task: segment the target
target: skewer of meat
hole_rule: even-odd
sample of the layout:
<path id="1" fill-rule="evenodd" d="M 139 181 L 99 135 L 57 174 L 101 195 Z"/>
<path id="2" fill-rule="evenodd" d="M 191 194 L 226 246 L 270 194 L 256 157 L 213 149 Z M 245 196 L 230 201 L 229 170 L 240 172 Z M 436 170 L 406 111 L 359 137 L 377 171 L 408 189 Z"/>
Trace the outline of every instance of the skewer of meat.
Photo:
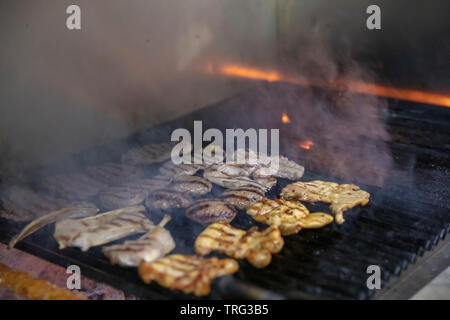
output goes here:
<path id="1" fill-rule="evenodd" d="M 124 266 L 139 266 L 140 261 L 151 262 L 164 256 L 175 248 L 175 243 L 169 231 L 163 227 L 171 220 L 170 216 L 165 215 L 161 222 L 147 233 L 138 239 L 136 240 L 127 240 L 122 243 L 115 245 L 103 247 L 102 251 L 110 260 L 112 264 L 118 264 Z"/>
<path id="2" fill-rule="evenodd" d="M 82 218 L 92 216 L 96 214 L 99 210 L 95 205 L 88 203 L 82 202 L 84 203 L 75 203 L 67 207 L 54 211 L 53 211 L 34 220 L 24 227 L 20 233 L 11 239 L 9 243 L 9 249 L 13 248 L 18 242 L 40 229 L 49 224 L 59 221 L 67 219 L 71 219 Z"/>
<path id="3" fill-rule="evenodd" d="M 54 236 L 59 244 L 59 250 L 69 246 L 80 247 L 82 251 L 86 251 L 91 247 L 104 244 L 130 235 L 146 232 L 155 226 L 144 214 L 145 210 L 145 206 L 134 206 L 111 211 L 94 216 L 77 220 L 67 219 L 56 223 L 55 228 Z"/>

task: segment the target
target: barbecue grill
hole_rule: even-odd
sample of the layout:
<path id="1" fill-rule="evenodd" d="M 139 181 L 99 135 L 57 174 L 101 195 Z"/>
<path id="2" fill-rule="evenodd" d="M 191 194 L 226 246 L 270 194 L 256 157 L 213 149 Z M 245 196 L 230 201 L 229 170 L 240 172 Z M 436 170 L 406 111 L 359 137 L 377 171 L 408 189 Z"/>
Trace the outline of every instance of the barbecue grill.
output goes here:
<path id="1" fill-rule="evenodd" d="M 240 269 L 236 274 L 214 280 L 210 298 L 258 298 L 281 299 L 320 298 L 362 299 L 411 296 L 419 287 L 405 289 L 403 280 L 421 268 L 431 257 L 431 253 L 448 252 L 449 244 L 447 234 L 450 230 L 450 163 L 448 155 L 450 150 L 450 109 L 399 100 L 390 99 L 383 113 L 391 139 L 387 141 L 373 141 L 374 145 L 384 144 L 392 155 L 393 162 L 381 185 L 376 177 L 370 181 L 363 174 L 351 179 L 347 176 L 338 176 L 311 157 L 318 142 L 306 149 L 299 147 L 298 140 L 306 137 L 296 137 L 294 122 L 283 124 L 280 109 L 274 107 L 271 112 L 278 117 L 257 117 L 270 111 L 259 101 L 262 91 L 277 98 L 271 101 L 271 105 L 283 107 L 287 116 L 300 111 L 290 109 L 287 97 L 300 99 L 308 95 L 305 89 L 292 84 L 262 82 L 255 87 L 229 99 L 121 140 L 80 153 L 56 165 L 42 167 L 29 173 L 31 184 L 37 189 L 41 178 L 51 173 L 63 172 L 75 162 L 79 168 L 108 161 L 118 161 L 127 148 L 169 140 L 171 132 L 177 128 L 192 128 L 194 120 L 202 120 L 204 128 L 219 128 L 280 127 L 280 153 L 305 166 L 304 181 L 317 179 L 342 183 L 355 183 L 371 194 L 369 205 L 356 207 L 345 213 L 344 225 L 331 224 L 322 229 L 302 230 L 298 234 L 285 237 L 285 244 L 281 252 L 273 256 L 273 262 L 266 268 L 256 269 L 244 261 L 239 261 Z M 62 266 L 79 265 L 84 275 L 112 285 L 136 297 L 154 299 L 191 298 L 195 297 L 166 289 L 155 284 L 145 285 L 139 277 L 136 269 L 112 266 L 98 247 L 85 252 L 72 247 L 59 251 L 53 236 L 53 226 L 47 226 L 18 244 L 17 248 L 31 253 Z M 167 227 L 175 238 L 177 246 L 174 252 L 192 254 L 194 240 L 203 227 L 185 218 L 183 210 L 171 213 L 175 217 Z M 381 290 L 372 290 L 367 287 L 367 267 L 375 264 L 381 268 Z M 23 225 L 2 219 L 0 223 L 2 242 L 6 243 Z M 239 212 L 232 225 L 246 229 L 257 224 L 245 213 Z M 288 180 L 279 179 L 278 184 L 266 195 L 270 198 L 277 198 Z M 448 263 L 448 257 L 434 257 L 435 267 L 434 274 Z M 327 207 L 319 204 L 305 204 L 310 210 L 327 212 Z M 414 282 L 419 286 L 430 279 L 418 272 Z M 328 95 L 334 93 L 324 88 L 315 90 L 316 95 Z M 224 189 L 214 185 L 211 196 L 219 196 Z M 155 164 L 146 168 L 148 175 L 155 173 L 159 165 Z M 161 215 L 152 212 L 152 221 L 158 221 Z M 244 113 L 250 116 L 241 117 Z"/>

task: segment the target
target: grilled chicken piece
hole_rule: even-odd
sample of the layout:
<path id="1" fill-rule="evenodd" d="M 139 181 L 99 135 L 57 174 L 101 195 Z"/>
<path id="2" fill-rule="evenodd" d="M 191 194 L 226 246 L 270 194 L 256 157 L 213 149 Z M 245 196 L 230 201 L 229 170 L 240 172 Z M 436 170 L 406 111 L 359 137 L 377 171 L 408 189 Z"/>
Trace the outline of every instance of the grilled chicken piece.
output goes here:
<path id="1" fill-rule="evenodd" d="M 1 194 L 2 205 L 4 210 L 0 211 L 0 215 L 1 217 L 19 222 L 29 221 L 41 216 L 49 212 L 64 207 L 70 203 L 66 200 L 50 197 L 47 195 L 37 193 L 27 188 L 19 186 L 12 186 Z"/>
<path id="2" fill-rule="evenodd" d="M 170 158 L 172 150 L 176 143 L 172 142 L 168 142 L 170 143 L 151 144 L 138 148 L 132 148 L 122 156 L 121 162 L 133 165 L 149 165 L 155 163 L 159 163 L 164 161 Z"/>
<path id="3" fill-rule="evenodd" d="M 82 218 L 95 215 L 99 210 L 94 204 L 84 202 L 79 203 L 74 203 L 67 207 L 57 210 L 53 211 L 34 220 L 27 225 L 19 234 L 12 238 L 9 244 L 9 248 L 13 248 L 18 242 L 45 226 L 51 223 L 67 219 Z"/>
<path id="4" fill-rule="evenodd" d="M 296 233 L 301 230 L 301 224 L 299 221 L 306 217 L 309 213 L 308 209 L 299 202 L 294 202 L 278 199 L 272 200 L 265 198 L 254 203 L 247 209 L 247 214 L 253 217 L 254 220 L 258 222 L 279 227 L 282 235 L 287 235 Z"/>
<path id="5" fill-rule="evenodd" d="M 138 205 L 144 202 L 144 201 L 148 195 L 148 191 L 138 188 L 127 186 L 113 186 L 101 192 L 99 196 L 101 202 L 103 206 L 108 209 L 115 209 L 132 206 Z"/>
<path id="6" fill-rule="evenodd" d="M 281 194 L 282 198 L 289 200 L 297 200 L 311 202 L 321 201 L 319 202 L 331 203 L 330 208 L 332 212 L 336 217 L 336 222 L 341 225 L 344 221 L 343 212 L 358 205 L 365 206 L 368 202 L 370 197 L 369 193 L 352 184 L 344 184 L 340 185 L 336 183 L 317 180 L 309 182 L 296 182 L 288 185 L 283 189 Z"/>
<path id="7" fill-rule="evenodd" d="M 186 216 L 190 219 L 199 223 L 205 225 L 212 223 L 224 221 L 225 222 L 231 222 L 235 218 L 237 211 L 230 205 L 222 201 L 214 199 L 204 199 L 196 202 L 188 208 L 186 210 Z"/>
<path id="8" fill-rule="evenodd" d="M 92 166 L 87 169 L 87 172 L 89 176 L 99 181 L 109 185 L 122 183 L 124 182 L 133 180 L 142 177 L 144 173 L 141 167 L 134 166 L 121 163 L 106 163 L 96 166 Z"/>
<path id="9" fill-rule="evenodd" d="M 51 176 L 44 178 L 43 185 L 49 192 L 53 194 L 57 194 L 66 199 L 75 200 L 86 200 L 97 195 L 99 192 L 107 187 L 107 184 L 106 184 L 81 173 L 72 173 L 70 174 L 62 174 Z"/>
<path id="10" fill-rule="evenodd" d="M 165 189 L 161 189 L 150 193 L 145 201 L 145 204 L 149 209 L 166 210 L 177 208 L 185 208 L 189 206 L 193 201 L 185 194 L 175 192 L 171 190 Z"/>
<path id="11" fill-rule="evenodd" d="M 237 208 L 242 210 L 246 210 L 251 204 L 257 201 L 262 199 L 264 197 L 264 193 L 261 189 L 249 186 L 248 188 L 244 186 L 236 189 L 229 189 L 223 192 L 222 197 L 223 201 Z"/>
<path id="12" fill-rule="evenodd" d="M 329 224 L 333 221 L 333 216 L 330 215 L 325 213 L 318 212 L 316 213 L 311 213 L 309 214 L 304 218 L 298 221 L 302 229 L 312 229 L 321 228 Z"/>
<path id="13" fill-rule="evenodd" d="M 215 257 L 207 259 L 197 256 L 189 255 L 173 254 L 150 263 L 142 261 L 139 266 L 139 274 L 145 283 L 149 283 L 154 280 L 161 286 L 175 290 L 181 290 L 185 293 L 192 293 L 198 296 L 204 296 L 209 294 L 211 282 L 214 278 L 225 275 L 233 274 L 238 270 L 239 266 L 236 260 L 232 259 L 219 259 Z"/>
<path id="14" fill-rule="evenodd" d="M 175 164 L 170 160 L 166 162 L 160 167 L 159 172 L 161 176 L 165 176 L 171 178 L 176 177 L 182 175 L 188 175 L 190 176 L 196 174 L 198 170 L 202 169 L 202 165 L 190 164 L 182 164 L 184 163 L 177 165 Z"/>
<path id="15" fill-rule="evenodd" d="M 120 244 L 103 247 L 102 251 L 110 260 L 112 264 L 118 264 L 124 266 L 139 266 L 140 261 L 151 262 L 164 256 L 175 248 L 175 243 L 169 231 L 163 227 L 171 220 L 170 216 L 165 215 L 162 221 L 143 236 L 136 240 L 127 240 Z"/>
<path id="16" fill-rule="evenodd" d="M 210 192 L 212 188 L 212 184 L 208 181 L 200 177 L 194 176 L 180 176 L 174 178 L 169 188 L 175 191 L 183 193 L 188 193 L 196 195 L 202 195 L 206 194 Z"/>
<path id="17" fill-rule="evenodd" d="M 284 244 L 284 241 L 278 228 L 273 225 L 261 232 L 257 232 L 257 227 L 253 227 L 247 231 L 235 228 L 226 223 L 215 223 L 208 226 L 197 238 L 195 242 L 195 250 L 197 254 L 206 255 L 214 251 L 220 252 L 237 259 L 246 259 L 254 266 L 258 268 L 263 268 L 270 264 L 273 254 L 280 252 Z"/>
<path id="18" fill-rule="evenodd" d="M 135 206 L 107 212 L 95 216 L 77 220 L 67 219 L 56 223 L 54 236 L 59 244 L 59 249 L 63 249 L 69 246 L 80 247 L 82 251 L 86 251 L 91 247 L 104 244 L 133 234 L 142 233 L 152 229 L 155 225 L 143 214 L 145 211 L 145 206 Z"/>
<path id="19" fill-rule="evenodd" d="M 209 180 L 209 181 L 225 188 L 236 189 L 245 186 L 250 186 L 258 188 L 264 192 L 268 191 L 273 185 L 273 183 L 266 185 L 261 184 L 255 181 L 250 178 L 245 176 L 239 177 L 229 176 L 222 172 L 213 169 L 213 168 L 209 168 L 204 171 L 203 175 L 205 179 Z"/>

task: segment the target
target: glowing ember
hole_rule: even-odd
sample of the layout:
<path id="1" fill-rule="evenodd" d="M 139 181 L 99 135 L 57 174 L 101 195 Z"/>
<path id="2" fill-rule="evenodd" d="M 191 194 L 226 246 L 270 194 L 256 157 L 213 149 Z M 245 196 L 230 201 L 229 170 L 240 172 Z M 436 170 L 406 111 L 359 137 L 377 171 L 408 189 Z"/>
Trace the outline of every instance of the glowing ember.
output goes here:
<path id="1" fill-rule="evenodd" d="M 290 118 L 288 116 L 285 112 L 283 112 L 282 117 L 281 119 L 282 123 L 286 123 L 286 124 L 291 122 Z"/>
<path id="2" fill-rule="evenodd" d="M 391 98 L 406 100 L 416 102 L 443 106 L 450 107 L 450 94 L 444 94 L 399 88 L 389 87 L 371 83 L 359 82 L 351 81 L 343 79 L 339 79 L 333 83 L 329 84 L 324 84 L 323 82 L 305 78 L 300 76 L 286 76 L 276 71 L 253 68 L 236 65 L 225 65 L 220 68 L 220 72 L 225 75 L 251 79 L 263 80 L 271 82 L 275 81 L 279 81 L 303 85 L 308 85 L 320 87 L 329 87 L 333 89 L 339 89 L 343 83 L 347 87 L 349 91 L 358 93 L 376 95 Z"/>
<path id="3" fill-rule="evenodd" d="M 311 148 L 314 144 L 313 142 L 309 140 L 304 140 L 306 141 L 303 141 L 299 143 L 299 147 L 307 150 L 311 149 Z"/>

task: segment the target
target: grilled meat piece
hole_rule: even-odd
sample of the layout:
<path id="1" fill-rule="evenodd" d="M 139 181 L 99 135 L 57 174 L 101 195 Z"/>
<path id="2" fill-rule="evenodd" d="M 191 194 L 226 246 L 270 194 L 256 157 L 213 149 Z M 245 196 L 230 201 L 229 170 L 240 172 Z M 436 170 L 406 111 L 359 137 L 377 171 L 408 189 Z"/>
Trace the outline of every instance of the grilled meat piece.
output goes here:
<path id="1" fill-rule="evenodd" d="M 141 189 L 133 187 L 127 186 L 113 186 L 101 192 L 99 196 L 101 202 L 103 206 L 108 209 L 115 209 L 137 205 L 142 204 L 148 195 L 148 191 Z"/>
<path id="2" fill-rule="evenodd" d="M 150 263 L 142 261 L 139 266 L 139 274 L 145 283 L 149 283 L 154 280 L 161 286 L 175 290 L 181 290 L 185 293 L 192 293 L 198 296 L 204 296 L 209 294 L 211 281 L 215 278 L 220 276 L 232 274 L 238 270 L 239 266 L 236 260 L 232 259 L 219 259 L 215 257 L 207 259 L 197 256 L 189 255 L 173 254 Z"/>
<path id="3" fill-rule="evenodd" d="M 136 179 L 142 177 L 144 173 L 141 167 L 134 166 L 121 163 L 106 163 L 96 166 L 92 166 L 87 169 L 88 175 L 94 179 L 109 185 L 113 184 L 117 184 Z"/>
<path id="4" fill-rule="evenodd" d="M 143 214 L 146 208 L 142 206 L 134 206 L 111 211 L 94 216 L 77 220 L 67 219 L 56 223 L 54 236 L 59 244 L 59 249 L 63 249 L 69 246 L 80 247 L 82 251 L 86 251 L 91 247 L 104 244 L 133 234 L 142 233 L 152 229 L 155 225 Z"/>
<path id="5" fill-rule="evenodd" d="M 309 214 L 304 218 L 298 221 L 302 229 L 312 229 L 321 228 L 329 224 L 333 221 L 333 216 L 330 215 L 325 213 L 318 212 L 316 213 L 311 213 Z"/>
<path id="6" fill-rule="evenodd" d="M 170 216 L 166 215 L 160 223 L 140 238 L 136 240 L 127 240 L 120 244 L 103 247 L 102 251 L 110 260 L 112 264 L 118 264 L 124 266 L 139 266 L 140 261 L 151 262 L 164 256 L 175 248 L 175 243 L 169 231 L 164 228 L 165 224 L 170 221 Z"/>
<path id="7" fill-rule="evenodd" d="M 215 199 L 204 199 L 196 202 L 192 205 L 186 209 L 186 214 L 188 218 L 201 224 L 206 225 L 212 223 L 224 221 L 225 222 L 231 222 L 235 218 L 237 211 L 230 205 L 222 201 Z"/>
<path id="8" fill-rule="evenodd" d="M 9 248 L 13 248 L 18 242 L 45 226 L 51 223 L 67 219 L 82 218 L 95 215 L 99 210 L 94 204 L 84 202 L 79 203 L 74 203 L 67 207 L 58 210 L 52 211 L 34 220 L 27 225 L 19 234 L 12 238 L 9 244 Z"/>
<path id="9" fill-rule="evenodd" d="M 247 231 L 235 228 L 226 223 L 215 223 L 208 226 L 197 238 L 195 242 L 195 250 L 197 254 L 206 255 L 214 251 L 218 251 L 236 259 L 246 259 L 254 266 L 258 268 L 263 268 L 270 264 L 271 260 L 273 254 L 280 252 L 284 244 L 284 241 L 278 228 L 273 225 L 261 232 L 257 232 L 257 227 L 253 227 Z"/>
<path id="10" fill-rule="evenodd" d="M 154 176 L 151 178 L 142 178 L 129 181 L 123 184 L 120 185 L 123 187 L 127 187 L 140 190 L 149 192 L 149 193 L 154 191 L 157 190 L 166 188 L 171 182 L 173 178 L 157 175 L 159 176 Z"/>
<path id="11" fill-rule="evenodd" d="M 177 208 L 185 208 L 189 206 L 193 201 L 185 194 L 175 192 L 171 190 L 165 189 L 161 189 L 150 193 L 145 201 L 145 204 L 149 209 L 166 210 Z"/>
<path id="12" fill-rule="evenodd" d="M 198 170 L 202 169 L 202 165 L 190 164 L 182 164 L 184 163 L 177 165 L 175 164 L 170 160 L 166 162 L 159 168 L 159 172 L 161 176 L 165 176 L 171 178 L 176 177 L 182 175 L 192 175 L 196 174 Z"/>
<path id="13" fill-rule="evenodd" d="M 282 235 L 287 235 L 299 232 L 301 228 L 301 224 L 299 221 L 306 217 L 309 213 L 308 209 L 299 202 L 294 202 L 278 199 L 272 200 L 264 198 L 252 204 L 247 210 L 247 214 L 253 217 L 254 220 L 258 222 L 279 227 Z"/>
<path id="14" fill-rule="evenodd" d="M 340 185 L 336 183 L 317 180 L 309 182 L 296 182 L 288 185 L 283 189 L 281 194 L 282 198 L 290 200 L 297 200 L 311 202 L 321 201 L 319 202 L 331 203 L 330 208 L 332 212 L 336 217 L 336 222 L 341 225 L 344 221 L 343 212 L 358 205 L 365 206 L 368 202 L 370 197 L 369 193 L 352 184 L 344 184 Z"/>
<path id="15" fill-rule="evenodd" d="M 237 208 L 242 210 L 246 210 L 250 205 L 256 201 L 260 200 L 264 197 L 264 193 L 261 189 L 249 186 L 250 187 L 242 187 L 235 189 L 229 189 L 223 192 L 222 197 L 223 201 Z"/>
<path id="16" fill-rule="evenodd" d="M 212 188 L 212 184 L 208 181 L 202 178 L 195 176 L 180 176 L 174 178 L 171 185 L 170 184 L 170 188 L 178 192 L 184 193 L 188 193 L 196 195 L 202 195 L 206 194 L 210 192 Z"/>
<path id="17" fill-rule="evenodd" d="M 131 149 L 123 155 L 121 161 L 128 164 L 135 165 L 149 165 L 155 163 L 159 163 L 164 161 L 170 158 L 172 150 L 176 143 L 172 142 L 167 143 L 153 144 L 146 145 L 142 147 L 136 148 Z"/>
<path id="18" fill-rule="evenodd" d="M 260 178 L 271 176 L 293 180 L 298 180 L 303 176 L 304 172 L 304 167 L 300 165 L 295 162 L 290 160 L 282 156 L 278 156 L 278 170 L 274 170 L 267 166 L 262 165 L 254 171 L 253 176 L 255 179 Z M 275 159 L 273 156 L 271 159 Z"/>
<path id="19" fill-rule="evenodd" d="M 99 192 L 107 187 L 107 184 L 106 184 L 81 173 L 72 173 L 68 174 L 62 174 L 51 176 L 46 177 L 43 181 L 43 185 L 49 192 L 53 194 L 57 194 L 66 199 L 75 200 L 86 200 L 97 195 Z"/>
<path id="20" fill-rule="evenodd" d="M 1 194 L 2 205 L 4 210 L 0 211 L 0 216 L 12 220 L 20 222 L 29 221 L 49 212 L 63 207 L 69 204 L 69 202 L 65 200 L 51 197 L 47 195 L 37 193 L 28 188 L 17 186 L 12 186 L 6 190 Z"/>
<path id="21" fill-rule="evenodd" d="M 268 191 L 274 184 L 264 185 L 259 183 L 255 181 L 248 177 L 243 176 L 239 177 L 229 176 L 222 172 L 212 169 L 214 168 L 209 168 L 204 171 L 203 175 L 205 179 L 209 180 L 209 181 L 225 188 L 236 189 L 245 186 L 250 186 L 258 188 L 264 192 Z"/>
<path id="22" fill-rule="evenodd" d="M 7 288 L 22 296 L 30 299 L 45 300 L 86 300 L 86 298 L 67 289 L 59 287 L 45 280 L 37 279 L 33 277 L 29 274 L 23 271 L 13 269 L 4 264 L 0 263 L 0 286 Z"/>

